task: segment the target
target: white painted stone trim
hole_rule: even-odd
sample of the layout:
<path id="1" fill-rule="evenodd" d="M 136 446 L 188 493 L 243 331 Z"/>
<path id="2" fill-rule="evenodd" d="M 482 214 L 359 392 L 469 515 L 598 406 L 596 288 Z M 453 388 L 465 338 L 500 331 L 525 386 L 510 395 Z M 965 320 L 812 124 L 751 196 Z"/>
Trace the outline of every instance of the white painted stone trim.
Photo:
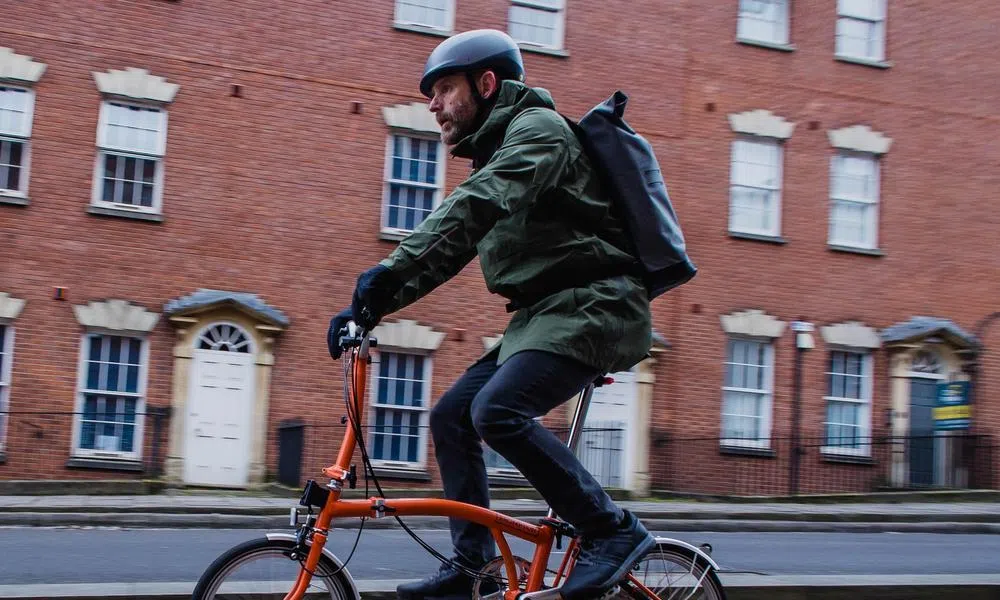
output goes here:
<path id="1" fill-rule="evenodd" d="M 159 319 L 160 314 L 151 312 L 140 306 L 135 305 L 123 300 L 113 299 L 101 302 L 92 301 L 85 305 L 75 305 L 73 309 L 79 323 L 90 330 L 139 334 L 145 334 L 151 332 L 155 327 Z"/>
<path id="2" fill-rule="evenodd" d="M 881 341 L 877 331 L 873 328 L 866 326 L 860 322 L 850 321 L 820 328 L 822 337 L 827 344 L 840 347 L 876 349 L 881 346 Z"/>
<path id="3" fill-rule="evenodd" d="M 372 335 L 377 339 L 377 348 L 387 348 L 411 351 L 421 351 L 432 352 L 439 347 L 445 336 L 444 332 L 436 332 L 431 328 L 420 324 L 412 320 L 402 320 L 397 322 L 387 323 L 379 325 L 372 331 Z"/>
<path id="4" fill-rule="evenodd" d="M 388 127 L 395 129 L 400 129 L 431 134 L 440 135 L 440 128 L 433 113 L 431 113 L 426 103 L 413 102 L 408 104 L 401 104 L 383 107 L 383 117 Z"/>
<path id="5" fill-rule="evenodd" d="M 491 349 L 497 345 L 503 338 L 503 334 L 493 336 L 486 336 L 482 337 L 482 342 L 485 350 L 487 351 Z"/>
<path id="6" fill-rule="evenodd" d="M 107 95 L 156 102 L 165 104 L 172 102 L 179 88 L 178 84 L 170 83 L 161 77 L 152 75 L 145 69 L 128 67 L 124 70 L 110 70 L 106 72 L 92 72 L 100 93 Z"/>
<path id="7" fill-rule="evenodd" d="M 870 127 L 863 125 L 856 125 L 848 127 L 829 131 L 828 135 L 831 145 L 839 149 L 870 153 L 879 155 L 887 153 L 892 143 L 892 139 L 879 132 L 873 131 Z"/>
<path id="8" fill-rule="evenodd" d="M 26 302 L 25 300 L 12 297 L 7 292 L 0 292 L 0 323 L 5 323 L 13 320 L 17 318 L 23 309 Z"/>
<path id="9" fill-rule="evenodd" d="M 14 81 L 29 84 L 37 83 L 48 66 L 44 63 L 33 60 L 32 57 L 18 54 L 8 47 L 0 47 L 0 80 Z"/>
<path id="10" fill-rule="evenodd" d="M 758 109 L 736 114 L 729 114 L 728 119 L 732 130 L 737 133 L 782 139 L 790 138 L 795 127 L 794 123 L 789 122 L 783 118 L 766 110 Z"/>
<path id="11" fill-rule="evenodd" d="M 786 325 L 783 321 L 760 310 L 751 309 L 720 316 L 722 327 L 727 334 L 756 337 L 777 338 L 781 336 Z"/>

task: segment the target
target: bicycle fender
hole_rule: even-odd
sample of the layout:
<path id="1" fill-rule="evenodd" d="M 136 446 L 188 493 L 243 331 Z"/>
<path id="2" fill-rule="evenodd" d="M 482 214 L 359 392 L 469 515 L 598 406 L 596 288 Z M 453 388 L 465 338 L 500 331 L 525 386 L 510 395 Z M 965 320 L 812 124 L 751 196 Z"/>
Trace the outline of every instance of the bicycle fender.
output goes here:
<path id="1" fill-rule="evenodd" d="M 348 569 L 344 567 L 343 562 L 326 547 L 324 546 L 323 551 L 323 555 L 333 563 L 338 569 L 342 569 L 343 574 L 350 587 L 348 591 L 352 595 L 355 600 L 361 600 L 360 594 Z M 276 532 L 269 532 L 264 535 L 270 540 L 278 540 L 296 542 L 296 536 L 290 533 Z"/>
<path id="2" fill-rule="evenodd" d="M 721 570 L 719 566 L 712 557 L 699 548 L 687 542 L 671 538 L 661 537 L 655 537 L 655 541 L 660 545 L 672 546 L 677 547 L 689 552 L 702 559 L 711 566 L 713 570 L 717 571 Z"/>

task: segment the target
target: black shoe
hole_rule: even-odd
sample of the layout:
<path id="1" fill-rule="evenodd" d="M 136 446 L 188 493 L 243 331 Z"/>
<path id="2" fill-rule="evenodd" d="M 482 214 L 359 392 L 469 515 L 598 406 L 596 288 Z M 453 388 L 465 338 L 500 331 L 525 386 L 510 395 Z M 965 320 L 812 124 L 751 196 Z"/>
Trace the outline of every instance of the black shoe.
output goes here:
<path id="1" fill-rule="evenodd" d="M 420 581 L 402 584 L 397 587 L 397 594 L 398 600 L 423 600 L 427 598 L 471 598 L 473 589 L 474 580 L 457 569 L 449 565 L 442 565 L 438 573 Z M 499 589 L 495 583 L 489 580 L 483 580 L 480 586 L 480 596 L 495 592 Z"/>
<path id="2" fill-rule="evenodd" d="M 599 536 L 583 536 L 580 553 L 568 578 L 561 587 L 560 592 L 564 600 L 578 600 L 600 596 L 610 590 L 623 578 L 630 567 L 645 554 L 654 548 L 656 544 L 655 540 L 637 518 L 626 510 L 624 519 L 618 528 L 608 534 Z"/>

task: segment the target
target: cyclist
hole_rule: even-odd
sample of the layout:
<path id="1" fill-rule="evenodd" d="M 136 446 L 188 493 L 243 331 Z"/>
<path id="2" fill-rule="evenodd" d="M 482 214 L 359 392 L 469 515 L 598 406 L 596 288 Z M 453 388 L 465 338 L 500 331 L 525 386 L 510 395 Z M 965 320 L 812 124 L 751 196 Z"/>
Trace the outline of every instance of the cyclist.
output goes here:
<path id="1" fill-rule="evenodd" d="M 636 260 L 629 252 L 622 222 L 614 215 L 583 149 L 545 89 L 527 86 L 519 47 L 505 32 L 477 30 L 455 35 L 440 43 L 428 57 L 419 86 L 440 126 L 442 140 L 455 156 L 471 159 L 473 171 L 386 259 L 359 275 L 350 307 L 332 318 L 327 338 L 331 357 L 339 359 L 338 333 L 351 319 L 370 329 L 386 315 L 408 306 L 451 278 L 478 255 L 488 290 L 510 300 L 507 310 L 514 313 L 499 344 L 475 361 L 430 410 L 430 425 L 446 498 L 489 507 L 489 489 L 480 439 L 512 463 L 565 521 L 573 525 L 582 538 L 580 558 L 560 591 L 567 600 L 593 597 L 613 588 L 633 562 L 655 545 L 654 539 L 634 515 L 618 507 L 563 442 L 533 419 L 562 404 L 602 374 L 630 368 L 646 355 L 651 345 L 651 316 L 645 287 L 634 271 Z M 458 519 L 450 520 L 455 563 L 477 570 L 497 554 L 489 529 Z M 446 563 L 435 576 L 397 588 L 402 600 L 471 594 L 473 579 Z"/>

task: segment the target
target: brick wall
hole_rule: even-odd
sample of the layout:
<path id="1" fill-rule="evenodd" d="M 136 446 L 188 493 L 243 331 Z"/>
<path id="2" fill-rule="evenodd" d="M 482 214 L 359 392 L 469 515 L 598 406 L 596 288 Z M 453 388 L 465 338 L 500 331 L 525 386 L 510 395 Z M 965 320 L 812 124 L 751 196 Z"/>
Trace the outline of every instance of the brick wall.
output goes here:
<path id="1" fill-rule="evenodd" d="M 24 3 L 5 8 L 0 44 L 49 65 L 36 86 L 29 207 L 0 206 L 0 290 L 29 301 L 17 322 L 11 410 L 74 411 L 80 328 L 69 305 L 122 297 L 159 313 L 166 301 L 203 287 L 254 292 L 292 317 L 292 325 L 275 346 L 267 463 L 274 468 L 277 423 L 288 417 L 341 413 L 339 366 L 330 363 L 324 344 L 327 319 L 348 302 L 356 274 L 390 252 L 394 243 L 378 239 L 386 129 L 380 110 L 386 106 L 414 100 L 424 57 L 442 38 L 393 29 L 392 3 L 242 2 L 222 8 L 210 4 L 160 1 L 87 3 L 49 2 L 44 12 Z M 718 437 L 725 342 L 719 315 L 751 307 L 788 321 L 803 318 L 820 326 L 854 319 L 879 329 L 924 313 L 950 319 L 967 329 L 998 306 L 1000 255 L 990 246 L 1000 230 L 993 193 L 999 183 L 995 81 L 1000 68 L 985 51 L 994 45 L 988 2 L 947 9 L 927 0 L 889 7 L 886 70 L 833 60 L 835 2 L 792 2 L 790 53 L 734 43 L 737 3 L 570 3 L 565 39 L 568 57 L 525 53 L 531 83 L 551 89 L 565 114 L 579 115 L 619 87 L 631 94 L 628 120 L 654 143 L 700 274 L 695 280 L 654 303 L 655 325 L 673 344 L 657 363 L 653 431 L 657 434 Z M 91 72 L 142 67 L 181 86 L 169 114 L 162 224 L 88 215 L 100 99 Z M 781 245 L 732 238 L 727 234 L 731 139 L 727 114 L 765 108 L 796 125 L 784 147 Z M 880 257 L 828 250 L 830 129 L 865 124 L 894 140 L 882 163 L 879 218 Z M 435 355 L 432 396 L 437 398 L 482 349 L 480 338 L 503 330 L 503 300 L 485 293 L 476 262 L 432 295 L 398 314 L 449 333 Z M 52 420 L 39 438 L 15 415 L 0 478 L 118 477 L 108 472 L 66 471 L 71 429 Z M 702 455 L 675 461 L 654 446 L 650 460 L 655 488 L 711 474 L 724 482 L 733 462 L 709 445 Z M 827 350 L 817 334 L 817 347 L 804 358 L 803 435 L 822 435 Z M 170 405 L 173 331 L 163 318 L 150 338 L 149 405 Z M 789 433 L 794 338 L 787 332 L 775 345 L 774 433 Z M 459 1 L 455 29 L 505 26 L 507 3 L 499 0 Z M 984 364 L 977 425 L 995 432 L 1000 416 L 994 392 L 1000 384 L 1000 363 L 994 350 Z M 879 428 L 888 403 L 887 356 L 876 355 L 873 418 Z M 447 187 L 452 188 L 468 173 L 465 160 L 447 160 Z M 984 338 L 988 348 L 1000 346 L 1000 324 Z M 52 286 L 66 286 L 69 301 L 52 300 Z M 242 85 L 242 97 L 231 96 L 231 85 Z"/>

